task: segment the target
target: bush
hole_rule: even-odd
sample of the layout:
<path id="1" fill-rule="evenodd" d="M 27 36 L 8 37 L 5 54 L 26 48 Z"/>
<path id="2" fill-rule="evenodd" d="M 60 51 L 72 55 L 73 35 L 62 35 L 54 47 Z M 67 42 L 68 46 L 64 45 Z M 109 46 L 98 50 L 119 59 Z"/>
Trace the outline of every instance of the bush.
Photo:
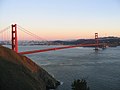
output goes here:
<path id="1" fill-rule="evenodd" d="M 82 79 L 82 80 L 77 79 L 79 80 L 74 80 L 74 81 L 71 86 L 72 86 L 72 90 L 90 90 L 88 86 L 87 88 L 87 84 L 86 80 Z"/>

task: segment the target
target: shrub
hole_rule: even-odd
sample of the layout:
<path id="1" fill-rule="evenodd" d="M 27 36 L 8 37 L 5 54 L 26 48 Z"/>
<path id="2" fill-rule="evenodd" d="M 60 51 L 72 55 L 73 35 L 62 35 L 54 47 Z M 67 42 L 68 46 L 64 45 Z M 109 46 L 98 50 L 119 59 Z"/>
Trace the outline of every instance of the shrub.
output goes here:
<path id="1" fill-rule="evenodd" d="M 87 83 L 86 80 L 82 79 L 82 80 L 77 79 L 79 80 L 74 80 L 74 81 L 71 86 L 72 86 L 72 90 L 90 90 L 88 86 L 87 87 Z"/>

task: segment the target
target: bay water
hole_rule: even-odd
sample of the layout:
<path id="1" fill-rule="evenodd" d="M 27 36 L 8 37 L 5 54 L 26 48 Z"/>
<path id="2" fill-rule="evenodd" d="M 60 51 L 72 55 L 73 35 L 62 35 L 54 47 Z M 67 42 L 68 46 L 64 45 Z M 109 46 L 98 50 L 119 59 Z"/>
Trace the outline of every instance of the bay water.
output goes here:
<path id="1" fill-rule="evenodd" d="M 39 65 L 43 68 L 58 80 L 63 83 L 55 90 L 72 90 L 71 87 L 72 82 L 76 79 L 85 79 L 87 82 L 87 84 L 90 88 L 90 90 L 120 90 L 120 46 L 116 47 L 109 47 L 103 50 L 101 48 L 99 51 L 95 51 L 94 48 L 88 48 L 78 47 L 70 49 L 67 49 L 55 51 L 51 51 L 33 54 L 25 55 L 30 58 Z M 46 46 L 42 45 L 44 46 L 21 46 L 19 47 L 19 51 L 23 51 L 32 50 L 42 49 L 56 47 L 61 47 L 59 46 Z"/>

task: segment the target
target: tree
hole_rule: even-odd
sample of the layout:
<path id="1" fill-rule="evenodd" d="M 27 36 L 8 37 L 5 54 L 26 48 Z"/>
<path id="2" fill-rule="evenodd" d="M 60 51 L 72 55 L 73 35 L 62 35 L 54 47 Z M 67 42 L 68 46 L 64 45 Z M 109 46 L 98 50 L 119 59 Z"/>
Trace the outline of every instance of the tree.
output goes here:
<path id="1" fill-rule="evenodd" d="M 74 81 L 71 86 L 72 86 L 72 90 L 90 90 L 88 86 L 87 88 L 87 84 L 86 80 L 82 79 L 82 80 L 77 79 L 79 80 L 74 80 Z"/>

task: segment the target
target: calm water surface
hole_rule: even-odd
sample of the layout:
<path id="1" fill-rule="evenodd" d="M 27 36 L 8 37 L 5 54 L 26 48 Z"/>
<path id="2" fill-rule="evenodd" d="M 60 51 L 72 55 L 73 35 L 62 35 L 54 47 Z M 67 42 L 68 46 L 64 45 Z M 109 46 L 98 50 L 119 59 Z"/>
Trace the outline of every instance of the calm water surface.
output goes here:
<path id="1" fill-rule="evenodd" d="M 110 47 L 104 50 L 101 49 L 97 52 L 94 51 L 93 48 L 87 48 L 77 47 L 77 48 L 61 50 L 57 51 L 51 51 L 42 53 L 38 53 L 29 55 L 26 55 L 34 61 L 41 66 L 58 80 L 59 80 L 64 83 L 55 90 L 71 90 L 71 84 L 74 80 L 75 79 L 80 79 L 85 78 L 87 81 L 90 88 L 90 90 L 120 90 L 120 47 Z M 19 49 L 20 51 L 29 50 L 46 48 L 53 47 L 59 47 L 57 46 L 20 46 Z"/>

